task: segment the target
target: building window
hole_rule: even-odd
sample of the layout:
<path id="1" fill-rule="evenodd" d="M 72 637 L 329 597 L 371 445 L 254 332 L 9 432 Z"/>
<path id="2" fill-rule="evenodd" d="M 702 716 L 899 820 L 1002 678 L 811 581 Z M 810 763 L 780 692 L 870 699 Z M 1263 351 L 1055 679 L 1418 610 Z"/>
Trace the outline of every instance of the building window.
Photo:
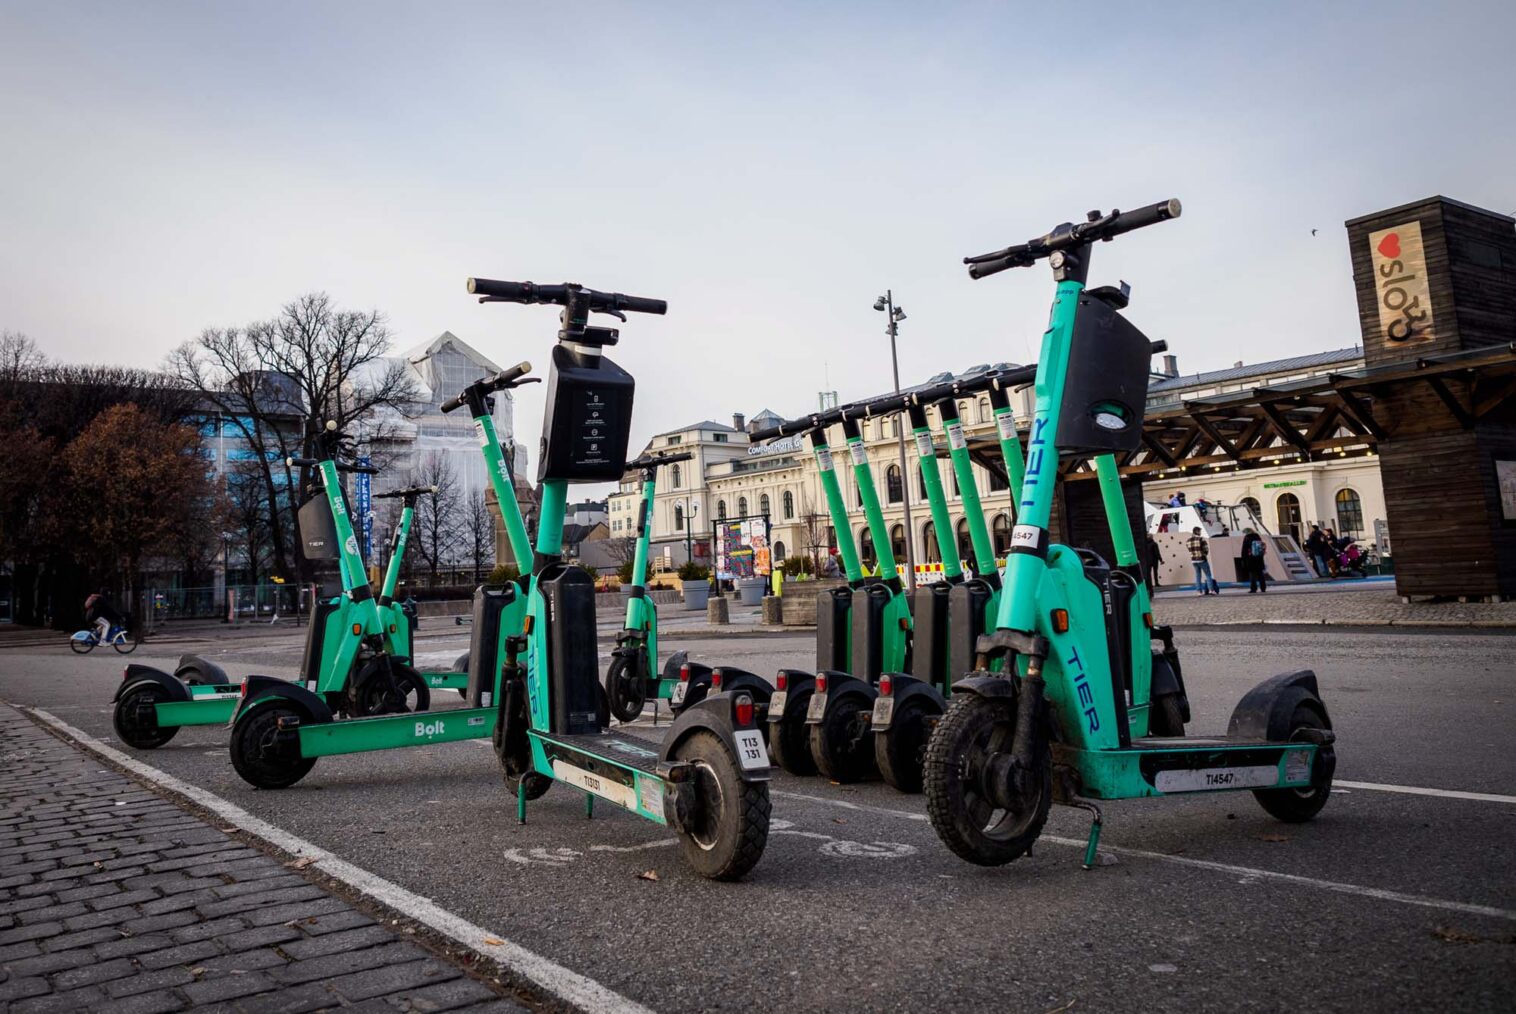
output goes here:
<path id="1" fill-rule="evenodd" d="M 765 516 L 769 516 L 771 512 L 771 503 L 768 494 L 765 493 L 760 495 L 759 502 L 759 514 Z"/>
<path id="2" fill-rule="evenodd" d="M 886 475 L 887 485 L 887 498 L 889 503 L 899 503 L 904 499 L 902 474 L 898 465 L 892 464 L 887 467 Z"/>
<path id="3" fill-rule="evenodd" d="M 1262 523 L 1262 515 L 1261 506 L 1258 500 L 1254 497 L 1248 496 L 1241 499 L 1240 504 L 1252 513 L 1253 518 L 1260 524 Z"/>
<path id="4" fill-rule="evenodd" d="M 775 563 L 781 563 L 785 561 L 786 557 L 786 547 L 784 541 L 776 541 L 773 546 L 773 556 Z"/>
<path id="5" fill-rule="evenodd" d="M 675 464 L 671 466 L 672 488 L 681 488 L 682 482 L 682 470 L 680 464 Z"/>
<path id="6" fill-rule="evenodd" d="M 674 505 L 674 530 L 679 531 L 684 530 L 684 509 L 682 505 Z"/>
<path id="7" fill-rule="evenodd" d="M 1351 534 L 1356 537 L 1361 536 L 1363 532 L 1363 516 L 1361 499 L 1353 488 L 1343 488 L 1336 493 L 1335 500 L 1337 519 L 1337 531 L 1339 535 Z"/>
<path id="8" fill-rule="evenodd" d="M 928 520 L 923 529 L 923 558 L 925 563 L 941 563 L 942 559 L 939 545 L 936 536 L 935 524 Z"/>
<path id="9" fill-rule="evenodd" d="M 1012 527 L 1009 517 L 1002 513 L 995 516 L 992 522 L 991 534 L 993 550 L 998 558 L 1006 556 L 1009 552 L 1011 544 L 1011 533 Z"/>
<path id="10" fill-rule="evenodd" d="M 986 469 L 988 476 L 988 488 L 991 493 L 1002 492 L 1009 490 L 1009 483 L 1007 478 L 999 471 Z"/>
<path id="11" fill-rule="evenodd" d="M 925 502 L 928 498 L 925 472 L 919 468 L 917 470 L 917 477 L 919 494 L 918 499 Z M 924 462 L 924 467 L 937 467 L 936 459 L 932 459 Z"/>
<path id="12" fill-rule="evenodd" d="M 716 507 L 717 517 L 720 521 L 726 519 L 727 515 L 727 507 L 725 499 L 718 499 Z"/>
<path id="13" fill-rule="evenodd" d="M 905 542 L 905 530 L 902 524 L 894 524 L 890 530 L 890 540 L 892 553 L 898 564 L 907 561 Z"/>
<path id="14" fill-rule="evenodd" d="M 877 565 L 877 558 L 871 532 L 868 528 L 864 527 L 859 534 L 860 557 L 863 567 L 871 572 Z"/>
<path id="15" fill-rule="evenodd" d="M 860 483 L 855 483 L 854 487 L 856 503 L 857 507 L 862 508 L 864 504 L 862 486 Z"/>
<path id="16" fill-rule="evenodd" d="M 786 490 L 783 494 L 783 517 L 791 520 L 794 516 L 794 496 L 792 491 Z"/>
<path id="17" fill-rule="evenodd" d="M 737 509 L 738 517 L 746 517 L 748 513 L 748 501 L 744 495 L 737 500 Z"/>
<path id="18" fill-rule="evenodd" d="M 962 496 L 957 471 L 955 466 L 954 468 L 950 469 L 951 479 L 951 494 L 954 498 Z"/>
<path id="19" fill-rule="evenodd" d="M 973 559 L 973 546 L 966 517 L 959 520 L 956 526 L 956 537 L 958 552 L 961 560 L 966 563 Z"/>
<path id="20" fill-rule="evenodd" d="M 667 442 L 669 445 L 673 445 L 682 443 L 682 435 L 672 435 L 667 438 Z"/>
<path id="21" fill-rule="evenodd" d="M 1279 534 L 1287 534 L 1291 536 L 1299 543 L 1302 539 L 1301 526 L 1301 514 L 1299 501 L 1295 494 L 1287 492 L 1280 495 L 1276 501 L 1277 526 Z"/>
<path id="22" fill-rule="evenodd" d="M 713 438 L 714 442 L 728 442 L 728 435 L 724 433 L 714 433 Z"/>

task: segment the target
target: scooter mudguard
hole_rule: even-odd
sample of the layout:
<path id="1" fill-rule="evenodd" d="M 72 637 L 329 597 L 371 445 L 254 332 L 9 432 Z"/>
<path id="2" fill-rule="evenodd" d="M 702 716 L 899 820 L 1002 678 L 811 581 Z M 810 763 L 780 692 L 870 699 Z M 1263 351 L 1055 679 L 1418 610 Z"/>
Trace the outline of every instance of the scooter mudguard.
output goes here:
<path id="1" fill-rule="evenodd" d="M 199 673 L 201 683 L 228 685 L 232 682 L 223 668 L 218 664 L 195 654 L 187 653 L 182 655 L 174 675 L 188 683 L 192 675 Z"/>
<path id="2" fill-rule="evenodd" d="M 939 715 L 946 710 L 946 698 L 927 680 L 903 673 L 886 674 L 890 691 L 887 695 L 882 691 L 886 681 L 881 677 L 879 696 L 875 700 L 871 728 L 875 733 L 890 729 L 895 714 L 905 703 L 921 698 L 930 703 L 930 707 Z"/>
<path id="3" fill-rule="evenodd" d="M 710 691 L 712 668 L 702 663 L 685 661 L 676 672 L 676 679 L 683 668 L 687 666 L 690 674 L 688 681 L 681 680 L 680 685 L 684 688 L 682 692 L 677 685 L 670 700 L 671 709 L 677 716 L 684 710 L 704 700 Z"/>
<path id="4" fill-rule="evenodd" d="M 760 734 L 757 744 L 762 753 L 762 765 L 750 767 L 742 761 L 742 746 L 749 746 L 753 744 L 738 744 L 738 732 L 760 733 L 755 724 L 739 730 L 735 714 L 737 693 L 721 692 L 710 694 L 700 701 L 683 710 L 676 719 L 660 748 L 659 759 L 661 763 L 672 763 L 678 746 L 695 731 L 706 730 L 716 735 L 739 762 L 737 768 L 741 777 L 748 782 L 769 781 L 770 767 Z"/>
<path id="5" fill-rule="evenodd" d="M 665 663 L 662 672 L 662 680 L 679 681 L 681 667 L 688 661 L 688 652 L 684 650 L 677 650 L 671 654 Z"/>
<path id="6" fill-rule="evenodd" d="M 778 672 L 784 676 L 785 689 L 774 691 L 770 698 L 767 718 L 769 722 L 803 722 L 809 696 L 814 687 L 815 674 L 808 671 L 795 669 L 782 669 Z"/>
<path id="7" fill-rule="evenodd" d="M 985 698 L 993 698 L 1015 699 L 1019 691 L 1017 680 L 1005 676 L 987 675 L 976 675 L 953 681 L 952 688 L 954 694 L 972 694 Z"/>
<path id="8" fill-rule="evenodd" d="M 1181 676 L 1173 666 L 1165 653 L 1154 651 L 1151 655 L 1151 673 L 1150 700 L 1156 702 L 1159 698 L 1169 695 L 1175 695 L 1179 698 L 1181 715 L 1184 722 L 1188 723 L 1191 719 L 1190 706 Z"/>
<path id="9" fill-rule="evenodd" d="M 1239 701 L 1230 718 L 1227 733 L 1228 738 L 1277 742 L 1288 741 L 1292 732 L 1291 721 L 1296 705 L 1307 701 L 1319 712 L 1327 729 L 1331 729 L 1331 723 L 1326 707 L 1320 699 L 1316 675 L 1311 669 L 1275 675 L 1259 684 Z"/>
<path id="10" fill-rule="evenodd" d="M 755 700 L 767 700 L 773 692 L 773 686 L 765 679 L 752 672 L 733 666 L 717 666 L 712 671 L 712 692 L 733 692 L 741 690 L 755 693 Z"/>
<path id="11" fill-rule="evenodd" d="M 297 683 L 275 677 L 251 675 L 243 683 L 242 699 L 232 717 L 232 724 L 258 705 L 269 702 L 272 698 L 281 698 L 288 701 L 303 711 L 309 720 L 315 723 L 326 723 L 334 720 L 333 713 L 323 698 Z"/>
<path id="12" fill-rule="evenodd" d="M 122 680 L 112 700 L 116 702 L 120 701 L 126 690 L 144 682 L 151 682 L 162 686 L 168 694 L 171 701 L 190 701 L 192 696 L 184 681 L 175 676 L 151 666 L 135 663 L 126 665 Z"/>
<path id="13" fill-rule="evenodd" d="M 863 696 L 868 700 L 870 707 L 879 694 L 873 684 L 850 674 L 838 671 L 826 671 L 817 675 L 825 677 L 825 690 L 818 689 L 813 692 L 807 709 L 805 721 L 807 725 L 820 724 L 835 702 L 849 696 Z"/>

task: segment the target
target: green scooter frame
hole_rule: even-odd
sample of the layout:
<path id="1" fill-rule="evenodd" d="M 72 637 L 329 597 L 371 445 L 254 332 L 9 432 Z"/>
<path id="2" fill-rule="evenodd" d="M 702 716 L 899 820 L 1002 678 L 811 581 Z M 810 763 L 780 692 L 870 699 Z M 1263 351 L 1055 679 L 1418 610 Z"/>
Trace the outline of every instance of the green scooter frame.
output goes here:
<path id="1" fill-rule="evenodd" d="M 519 820 L 525 823 L 528 800 L 541 796 L 556 781 L 584 791 L 587 815 L 600 798 L 675 831 L 687 862 L 700 874 L 711 879 L 739 879 L 759 860 L 766 845 L 770 807 L 768 791 L 769 763 L 751 695 L 716 692 L 681 712 L 660 744 L 608 731 L 599 706 L 605 696 L 598 673 L 594 582 L 584 570 L 562 560 L 562 520 L 570 482 L 617 481 L 624 473 L 635 381 L 602 352 L 619 338 L 617 330 L 588 325 L 589 313 L 666 312 L 662 301 L 595 291 L 573 284 L 551 286 L 471 278 L 469 290 L 491 301 L 561 304 L 559 339 L 552 351 L 539 471 L 542 502 L 524 637 L 524 663 L 512 658 L 502 672 L 496 745 L 506 783 L 516 788 Z"/>
<path id="2" fill-rule="evenodd" d="M 389 635 L 390 650 L 397 659 L 414 667 L 430 690 L 453 689 L 465 697 L 468 682 L 469 656 L 466 652 L 457 658 L 451 670 L 423 669 L 415 666 L 413 636 L 416 616 L 395 600 L 401 568 L 415 511 L 415 504 L 421 495 L 436 494 L 436 487 L 410 487 L 377 494 L 374 499 L 400 499 L 403 507 L 392 537 L 388 563 L 378 599 L 378 606 L 387 619 L 385 626 L 394 630 Z"/>
<path id="3" fill-rule="evenodd" d="M 319 757 L 391 749 L 495 736 L 500 675 L 511 659 L 511 643 L 523 627 L 528 580 L 498 589 L 482 588 L 476 591 L 471 635 L 469 680 L 464 695 L 468 706 L 424 718 L 395 713 L 336 722 L 328 698 L 307 688 L 266 677 L 250 677 L 243 686 L 243 698 L 232 720 L 231 757 L 238 774 L 255 787 L 269 789 L 290 787 L 308 774 Z M 467 404 L 473 413 L 489 473 L 516 560 L 531 559 L 531 549 L 507 464 L 496 433 L 488 401 L 490 394 L 532 382 L 526 362 L 474 383 L 441 407 L 447 413 Z"/>
<path id="4" fill-rule="evenodd" d="M 660 675 L 654 675 L 658 652 L 658 619 L 656 603 L 647 596 L 647 570 L 652 526 L 650 519 L 656 488 L 656 472 L 659 467 L 693 459 L 691 452 L 672 454 L 645 455 L 627 464 L 627 470 L 639 470 L 642 486 L 632 573 L 623 632 L 619 634 L 605 682 L 610 714 L 625 724 L 637 719 L 648 699 L 670 700 L 675 710 L 697 703 L 709 690 L 709 670 L 695 674 L 686 668 L 687 656 L 683 651 L 672 653 Z"/>
<path id="5" fill-rule="evenodd" d="M 1125 288 L 1084 288 L 1093 243 L 1179 216 L 1179 203 L 1171 200 L 1129 212 L 1093 213 L 1085 224 L 1063 226 L 1025 244 L 968 260 L 972 278 L 1048 259 L 1058 286 L 1036 374 L 1036 406 L 996 629 L 979 639 L 977 671 L 957 681 L 949 707 L 928 743 L 924 777 L 929 816 L 938 835 L 958 856 L 980 865 L 1002 865 L 1026 853 L 1041 831 L 1053 801 L 1084 808 L 1094 815 L 1084 860 L 1091 867 L 1102 825 L 1097 800 L 1249 789 L 1267 812 L 1284 821 L 1308 821 L 1326 804 L 1335 767 L 1334 733 L 1312 671 L 1279 674 L 1253 688 L 1236 707 L 1224 737 L 1148 736 L 1155 672 L 1173 656 L 1171 635 L 1152 625 L 1113 453 L 1134 449 L 1141 441 L 1151 345 L 1121 314 L 1128 300 Z M 1112 568 L 1092 552 L 1049 543 L 1048 534 L 1060 456 L 1095 457 L 1103 502 L 1119 566 Z M 1150 641 L 1163 641 L 1164 651 L 1150 652 Z"/>

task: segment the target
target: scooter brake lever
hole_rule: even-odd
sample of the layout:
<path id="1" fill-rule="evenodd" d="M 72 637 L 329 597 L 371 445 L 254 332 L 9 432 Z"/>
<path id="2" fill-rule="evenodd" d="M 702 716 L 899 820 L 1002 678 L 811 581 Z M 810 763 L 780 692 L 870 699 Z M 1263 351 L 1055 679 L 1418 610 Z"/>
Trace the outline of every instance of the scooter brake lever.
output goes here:
<path id="1" fill-rule="evenodd" d="M 622 311 L 615 309 L 606 308 L 602 309 L 598 309 L 592 312 L 608 314 L 617 318 L 623 322 L 628 322 L 628 319 Z"/>

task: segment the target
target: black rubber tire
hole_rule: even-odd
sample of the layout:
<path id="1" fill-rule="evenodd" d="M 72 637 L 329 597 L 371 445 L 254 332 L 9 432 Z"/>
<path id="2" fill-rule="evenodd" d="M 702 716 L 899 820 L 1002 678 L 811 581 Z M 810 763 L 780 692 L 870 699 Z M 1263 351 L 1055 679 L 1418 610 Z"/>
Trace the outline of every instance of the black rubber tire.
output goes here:
<path id="1" fill-rule="evenodd" d="M 134 632 L 124 632 L 120 638 L 112 639 L 111 644 L 114 650 L 119 654 L 129 654 L 133 652 L 141 641 Z"/>
<path id="2" fill-rule="evenodd" d="M 525 779 L 526 785 L 526 797 L 529 801 L 541 798 L 552 786 L 552 779 L 530 770 L 531 760 L 530 745 L 523 731 L 515 749 L 515 756 L 507 757 L 503 742 L 504 726 L 498 721 L 491 736 L 495 752 L 499 761 L 503 783 L 513 798 L 517 796 L 519 784 Z M 517 719 L 520 728 L 524 730 L 527 720 L 523 708 Z"/>
<path id="3" fill-rule="evenodd" d="M 197 666 L 188 666 L 181 669 L 175 674 L 187 684 L 192 686 L 207 685 L 213 685 L 211 680 L 207 679 L 204 674 Z"/>
<path id="4" fill-rule="evenodd" d="M 280 703 L 258 706 L 239 717 L 233 727 L 230 745 L 231 761 L 238 774 L 248 783 L 259 789 L 283 789 L 301 780 L 315 766 L 316 758 L 300 758 L 288 759 L 268 756 L 263 748 L 276 731 L 279 718 L 295 717 L 307 722 L 310 717 L 297 708 Z"/>
<path id="5" fill-rule="evenodd" d="M 136 749 L 154 749 L 165 744 L 179 732 L 179 726 L 154 726 L 150 729 L 138 726 L 131 717 L 144 698 L 150 699 L 154 704 L 169 701 L 169 693 L 159 685 L 152 682 L 143 682 L 125 691 L 116 704 L 113 715 L 113 724 L 117 737 L 124 743 Z"/>
<path id="6" fill-rule="evenodd" d="M 1289 823 L 1304 823 L 1315 817 L 1325 806 L 1331 795 L 1331 783 L 1329 779 L 1325 784 L 1303 790 L 1294 788 L 1253 790 L 1253 794 L 1262 808 L 1278 820 Z M 1327 725 L 1319 711 L 1306 702 L 1297 705 L 1291 719 L 1292 740 L 1300 739 L 1299 731 L 1303 729 L 1326 729 Z"/>
<path id="7" fill-rule="evenodd" d="M 70 647 L 73 652 L 77 654 L 86 654 L 92 651 L 97 642 L 87 639 L 81 640 L 71 636 L 69 640 Z"/>
<path id="8" fill-rule="evenodd" d="M 639 718 L 646 702 L 646 685 L 635 659 L 622 655 L 614 656 L 607 672 L 605 687 L 609 700 L 609 711 L 619 722 L 628 723 Z"/>
<path id="9" fill-rule="evenodd" d="M 941 713 L 935 704 L 923 696 L 906 701 L 896 712 L 887 731 L 873 735 L 876 764 L 885 783 L 898 791 L 912 794 L 921 792 L 923 784 L 923 768 L 927 743 L 930 737 L 928 719 Z"/>
<path id="10" fill-rule="evenodd" d="M 810 731 L 804 720 L 806 710 L 813 691 L 805 690 L 794 694 L 792 700 L 799 703 L 789 704 L 786 709 L 792 716 L 790 720 L 779 722 L 777 728 L 770 722 L 769 747 L 772 761 L 786 772 L 798 776 L 809 776 L 818 773 L 810 748 Z"/>
<path id="11" fill-rule="evenodd" d="M 467 673 L 470 672 L 470 651 L 465 651 L 454 660 L 451 671 Z M 458 689 L 459 696 L 465 700 L 468 700 L 468 690 L 466 686 Z"/>
<path id="12" fill-rule="evenodd" d="M 677 832 L 682 852 L 689 865 L 704 878 L 727 881 L 740 879 L 760 860 L 766 846 L 771 809 L 767 782 L 746 782 L 739 775 L 737 762 L 722 741 L 711 731 L 697 730 L 679 744 L 674 753 L 675 759 L 696 764 L 697 772 L 689 784 L 701 796 L 694 828 Z"/>
<path id="13" fill-rule="evenodd" d="M 843 691 L 827 702 L 827 709 L 821 722 L 809 726 L 811 755 L 818 771 L 823 777 L 840 784 L 854 783 L 871 777 L 877 773 L 872 733 L 866 733 L 853 745 L 851 740 L 856 713 L 869 705 L 869 698 L 864 694 Z"/>
<path id="14" fill-rule="evenodd" d="M 1149 713 L 1149 735 L 1157 737 L 1184 737 L 1184 723 L 1181 699 L 1180 694 L 1163 694 L 1153 699 Z"/>
<path id="15" fill-rule="evenodd" d="M 354 717 L 423 712 L 429 710 L 430 690 L 419 673 L 410 667 L 397 662 L 392 664 L 396 687 L 405 694 L 406 703 L 402 706 L 388 699 L 389 688 L 385 683 L 382 671 L 375 667 L 352 692 Z"/>
<path id="16" fill-rule="evenodd" d="M 1003 866 L 1027 852 L 1045 825 L 1052 799 L 1051 762 L 1047 755 L 1039 759 L 1042 776 L 1031 798 L 1014 814 L 997 808 L 979 795 L 971 769 L 975 758 L 1009 748 L 1014 729 L 1015 705 L 1009 698 L 988 699 L 968 692 L 955 695 L 927 745 L 924 783 L 929 817 L 940 839 L 959 857 L 980 866 Z M 1003 815 L 992 827 L 989 821 L 998 813 Z"/>

